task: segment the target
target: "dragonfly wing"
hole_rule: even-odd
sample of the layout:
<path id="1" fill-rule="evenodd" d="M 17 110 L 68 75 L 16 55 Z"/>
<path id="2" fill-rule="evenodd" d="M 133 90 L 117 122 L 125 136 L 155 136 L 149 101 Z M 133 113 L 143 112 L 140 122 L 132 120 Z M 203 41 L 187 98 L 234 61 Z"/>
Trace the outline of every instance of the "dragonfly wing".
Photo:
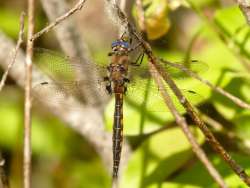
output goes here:
<path id="1" fill-rule="evenodd" d="M 68 93 L 80 99 L 89 104 L 101 103 L 101 99 L 104 99 L 103 95 L 107 96 L 105 92 L 105 84 L 103 81 L 107 73 L 106 67 L 89 62 L 81 62 L 79 58 L 72 58 L 61 54 L 57 52 L 46 49 L 40 48 L 36 48 L 34 55 L 34 60 L 39 69 L 41 69 L 44 73 L 50 77 L 50 79 L 55 81 L 55 83 L 50 83 L 46 85 L 38 85 L 39 88 L 45 90 L 46 88 L 53 87 L 57 92 L 62 93 Z"/>
<path id="2" fill-rule="evenodd" d="M 177 80 L 191 78 L 181 69 L 185 68 L 188 71 L 195 72 L 193 73 L 200 74 L 205 72 L 208 70 L 209 66 L 205 63 L 201 61 L 196 60 L 192 60 L 185 63 L 183 62 L 171 62 L 167 61 L 161 62 L 161 65 L 163 69 L 162 71 L 168 72 L 171 76 L 173 79 Z M 150 74 L 148 65 L 146 64 L 147 65 L 135 66 L 131 66 L 130 74 L 133 76 L 134 75 L 137 77 L 146 78 L 151 77 L 151 74 Z"/>
<path id="3" fill-rule="evenodd" d="M 195 60 L 189 60 L 191 61 L 183 62 L 177 62 L 161 61 L 161 64 L 163 68 L 163 71 L 167 71 L 173 78 L 178 80 L 180 79 L 184 79 L 189 78 L 188 74 L 186 74 L 183 70 L 183 69 L 184 67 L 187 71 L 197 73 L 195 74 L 200 74 L 206 72 L 209 68 L 209 66 L 205 63 L 201 61 Z M 181 68 L 182 66 L 183 68 Z"/>
<path id="4" fill-rule="evenodd" d="M 34 61 L 37 66 L 44 72 L 48 75 L 55 80 L 66 81 L 71 81 L 81 79 L 82 81 L 82 77 L 86 75 L 86 72 L 90 74 L 86 76 L 90 76 L 96 75 L 97 76 L 92 79 L 99 79 L 106 74 L 106 67 L 96 64 L 89 62 L 83 62 L 78 58 L 70 57 L 62 55 L 61 53 L 42 48 L 35 48 L 34 52 Z M 86 80 L 89 79 L 88 77 L 84 79 Z"/>
<path id="5" fill-rule="evenodd" d="M 58 106 L 62 107 L 66 109 L 77 110 L 81 109 L 83 106 L 88 100 L 88 96 L 83 92 L 89 89 L 89 87 L 88 82 L 81 81 L 63 82 L 49 82 L 45 81 L 35 85 L 32 89 L 32 95 L 35 100 L 41 102 L 46 103 L 53 106 Z M 104 83 L 99 83 L 99 84 L 95 86 L 98 88 L 99 92 L 99 96 L 102 98 L 106 97 L 107 98 L 109 97 L 106 91 Z M 95 104 L 100 104 L 97 99 Z"/>
<path id="6" fill-rule="evenodd" d="M 126 100 L 132 105 L 139 108 L 144 107 L 146 108 L 146 111 L 151 112 L 169 112 L 169 111 L 165 102 L 162 96 L 162 92 L 166 89 L 171 98 L 178 111 L 182 112 L 186 111 L 184 109 L 177 98 L 165 83 L 165 89 L 161 90 L 155 83 L 152 79 L 138 79 L 132 83 L 128 85 L 128 88 L 126 94 Z M 196 92 L 192 90 L 188 90 L 182 89 L 181 90 L 183 94 L 192 104 L 196 104 L 204 100 L 203 99 L 197 92 Z"/>

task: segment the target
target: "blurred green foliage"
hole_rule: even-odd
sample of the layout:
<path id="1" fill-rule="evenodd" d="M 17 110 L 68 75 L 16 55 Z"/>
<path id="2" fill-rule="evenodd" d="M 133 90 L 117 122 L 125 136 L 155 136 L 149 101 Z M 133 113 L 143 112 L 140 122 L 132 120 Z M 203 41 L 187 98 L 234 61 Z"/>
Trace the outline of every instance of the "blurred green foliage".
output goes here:
<path id="1" fill-rule="evenodd" d="M 197 14 L 196 21 L 186 25 L 184 37 L 180 31 L 177 36 L 184 40 L 185 48 L 174 48 L 169 44 L 163 46 L 161 42 L 174 42 L 177 38 L 171 39 L 171 27 L 168 34 L 156 33 L 159 28 L 153 28 L 157 35 L 162 37 L 152 43 L 156 54 L 168 60 L 175 61 L 182 61 L 189 55 L 193 58 L 200 60 L 208 65 L 209 69 L 200 73 L 202 77 L 246 101 L 250 101 L 250 88 L 248 71 L 240 62 L 243 58 L 250 61 L 249 48 L 249 28 L 239 8 L 235 6 L 224 7 L 219 5 L 217 0 L 190 0 L 185 2 L 185 6 L 191 3 L 184 11 L 178 9 L 172 12 L 168 9 L 161 13 L 165 16 L 158 25 L 169 25 L 169 19 L 174 24 L 175 19 L 168 18 L 169 13 L 175 15 L 182 14 L 186 15 L 186 10 L 193 14 Z M 126 101 L 124 113 L 124 133 L 132 144 L 136 145 L 133 149 L 132 155 L 127 166 L 124 170 L 121 180 L 121 187 L 146 188 L 182 188 L 212 188 L 217 186 L 202 165 L 195 157 L 187 140 L 179 128 L 173 127 L 147 137 L 142 136 L 174 123 L 174 119 L 169 113 L 145 112 L 141 103 L 147 91 L 139 92 L 138 97 L 139 101 Z M 53 116 L 34 105 L 32 140 L 33 155 L 34 186 L 39 185 L 45 187 L 63 187 L 85 188 L 110 187 L 110 178 L 107 171 L 94 150 L 84 139 Z M 236 145 L 247 146 L 236 149 L 227 147 L 234 159 L 247 169 L 248 174 L 250 174 L 249 150 L 250 136 L 250 112 L 240 108 L 224 97 L 214 93 L 205 85 L 191 78 L 175 80 L 181 88 L 193 90 L 202 96 L 199 101 L 193 100 L 192 104 L 209 104 L 215 108 L 217 114 L 212 114 L 212 118 L 219 120 L 224 119 L 225 131 L 220 134 L 226 134 L 227 129 L 231 131 L 242 141 L 235 140 Z M 0 117 L 1 121 L 0 130 L 0 147 L 6 156 L 11 156 L 7 159 L 11 183 L 13 188 L 21 186 L 16 182 L 22 168 L 20 160 L 22 145 L 23 105 L 23 97 L 16 85 L 11 84 L 0 94 Z M 246 187 L 225 163 L 215 153 L 210 151 L 205 143 L 205 140 L 200 131 L 192 126 L 192 131 L 201 145 L 205 147 L 213 163 L 222 175 L 229 187 Z M 17 38 L 19 13 L 13 11 L 9 8 L 0 7 L 0 29 L 15 39 Z M 105 119 L 107 132 L 112 130 L 113 112 L 114 101 L 112 100 L 105 110 Z M 107 55 L 107 49 L 103 49 L 94 54 L 96 61 L 104 63 L 108 60 Z M 200 33 L 191 53 L 187 55 L 187 47 L 198 32 Z M 153 7 L 161 6 L 162 1 L 155 1 L 146 14 L 146 19 L 151 16 Z M 44 25 L 44 18 L 38 14 L 38 25 Z M 205 15 L 204 11 L 213 10 L 212 19 Z M 155 104 L 161 112 L 164 107 L 164 102 Z M 137 138 L 141 141 L 133 143 L 133 138 Z M 223 145 L 227 145 L 227 141 L 223 141 Z M 143 64 L 147 63 L 145 58 Z M 186 18 L 186 22 L 191 21 Z"/>

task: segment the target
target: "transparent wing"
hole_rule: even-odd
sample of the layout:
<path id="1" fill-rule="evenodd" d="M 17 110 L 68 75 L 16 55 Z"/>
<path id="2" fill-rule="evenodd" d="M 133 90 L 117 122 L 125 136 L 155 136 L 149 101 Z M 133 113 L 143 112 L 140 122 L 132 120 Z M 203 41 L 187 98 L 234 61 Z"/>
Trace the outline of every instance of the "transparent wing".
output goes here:
<path id="1" fill-rule="evenodd" d="M 166 63 L 162 62 L 161 63 L 162 68 L 163 66 L 163 71 L 169 72 L 168 73 L 171 75 L 173 79 L 177 80 L 191 78 L 180 68 L 178 68 L 178 65 L 180 65 L 188 70 L 197 74 L 200 74 L 205 72 L 208 70 L 209 66 L 205 63 L 201 61 L 195 60 L 191 60 L 187 62 L 171 62 L 167 63 L 168 61 L 165 61 Z M 139 76 L 145 78 L 150 77 L 149 69 L 147 64 L 143 64 L 145 65 L 135 66 L 131 66 L 130 74 L 135 76 Z"/>
<path id="2" fill-rule="evenodd" d="M 161 91 L 151 77 L 148 66 L 146 65 L 141 66 L 131 66 L 130 71 L 131 83 L 128 84 L 127 94 L 126 92 L 127 99 L 132 104 L 141 106 L 142 105 L 146 105 L 147 111 L 164 112 L 169 111 L 162 97 Z M 188 75 L 180 69 L 170 65 L 166 64 L 162 64 L 163 70 L 167 72 L 171 75 L 173 79 L 178 79 L 176 80 L 188 78 Z M 185 64 L 183 63 L 178 63 L 190 70 L 196 73 L 201 73 L 207 71 L 208 67 L 205 63 L 198 61 L 190 61 Z M 192 88 L 188 89 L 181 89 L 182 93 L 188 100 L 194 104 L 198 104 L 205 99 L 200 95 Z M 165 88 L 173 101 L 178 111 L 184 112 L 184 108 L 182 106 L 179 102 L 177 98 L 168 86 L 165 83 Z"/>
<path id="3" fill-rule="evenodd" d="M 79 81 L 71 81 L 67 82 L 43 82 L 36 85 L 32 88 L 32 95 L 34 99 L 38 101 L 47 103 L 54 106 L 60 105 L 59 106 L 66 109 L 77 110 L 81 109 L 83 104 L 86 104 L 86 101 L 88 101 L 88 98 L 84 93 L 85 90 L 88 90 L 89 86 L 89 82 Z M 106 90 L 105 85 L 104 83 L 98 83 L 96 86 L 99 91 L 99 96 L 102 98 L 107 98 L 110 96 L 109 95 Z M 95 103 L 95 105 L 100 104 L 98 100 L 98 98 Z"/>
<path id="4" fill-rule="evenodd" d="M 201 61 L 197 60 L 189 60 L 191 61 L 183 62 L 174 62 L 162 61 L 161 63 L 164 68 L 164 70 L 169 72 L 174 79 L 185 79 L 189 77 L 181 68 L 178 67 L 183 67 L 190 72 L 195 72 L 193 73 L 200 74 L 206 72 L 209 68 L 209 66 L 205 63 Z"/>
<path id="5" fill-rule="evenodd" d="M 77 80 L 85 75 L 82 75 L 88 73 L 91 75 L 96 75 L 100 76 L 100 77 L 105 75 L 107 70 L 105 66 L 100 65 L 89 62 L 81 62 L 80 58 L 69 57 L 57 52 L 42 48 L 35 48 L 34 53 L 34 61 L 37 66 L 44 72 L 48 75 L 55 80 L 66 81 L 70 81 Z"/>
<path id="6" fill-rule="evenodd" d="M 36 48 L 34 55 L 34 60 L 37 66 L 45 73 L 50 77 L 52 81 L 44 81 L 38 84 L 33 87 L 33 96 L 37 99 L 44 98 L 45 95 L 50 104 L 61 105 L 66 107 L 66 103 L 65 99 L 73 96 L 78 99 L 79 102 L 87 102 L 93 104 L 99 103 L 98 99 L 103 98 L 103 97 L 108 98 L 106 91 L 106 87 L 103 79 L 106 74 L 107 69 L 103 66 L 95 64 L 88 62 L 82 62 L 77 58 L 71 58 L 50 50 L 41 48 Z M 71 106 L 68 107 L 73 109 L 75 105 Z M 98 95 L 92 96 L 96 94 L 96 91 L 98 91 Z M 95 101 L 88 102 L 94 98 Z M 95 91 L 92 91 L 94 87 Z"/>
<path id="7" fill-rule="evenodd" d="M 100 65 L 92 64 L 87 62 L 81 63 L 79 59 L 67 57 L 53 51 L 39 48 L 35 50 L 34 60 L 41 69 L 52 78 L 56 82 L 43 82 L 37 85 L 33 89 L 34 97 L 38 99 L 44 98 L 45 95 L 49 104 L 61 105 L 67 108 L 75 108 L 75 105 L 71 106 L 66 103 L 67 99 L 73 96 L 76 97 L 79 103 L 84 103 L 89 100 L 86 94 L 94 86 L 98 92 L 98 97 L 95 98 L 108 98 L 109 96 L 106 90 L 106 85 L 103 79 L 106 74 L 106 67 Z M 129 72 L 131 80 L 127 85 L 126 99 L 131 105 L 139 107 L 145 104 L 147 111 L 162 112 L 168 111 L 163 99 L 162 100 L 161 92 L 150 77 L 149 71 L 147 66 L 130 66 Z M 206 64 L 196 61 L 192 61 L 186 66 L 190 67 L 192 71 L 199 72 L 205 71 L 207 68 Z M 187 90 L 183 90 L 184 94 L 193 104 L 203 100 L 197 93 Z M 164 70 L 169 72 L 173 76 L 177 78 L 184 77 L 185 73 L 164 63 Z M 82 80 L 78 80 L 78 75 L 82 73 L 82 71 L 89 71 L 102 76 L 93 78 L 88 77 Z M 170 92 L 172 98 L 177 107 L 177 109 L 183 111 L 183 109 L 174 95 Z"/>
<path id="8" fill-rule="evenodd" d="M 151 112 L 169 112 L 169 111 L 162 96 L 161 92 L 165 92 L 166 91 L 161 91 L 154 81 L 152 80 L 154 79 L 142 79 L 138 78 L 133 82 L 127 85 L 127 91 L 125 95 L 125 98 L 129 104 L 136 108 L 145 107 L 146 111 Z M 203 97 L 199 95 L 196 91 L 192 90 L 181 89 L 181 91 L 186 98 L 193 104 L 197 104 L 203 101 Z M 182 112 L 186 111 L 184 109 L 177 98 L 167 85 L 165 85 L 165 88 L 170 96 L 172 100 L 178 111 Z"/>

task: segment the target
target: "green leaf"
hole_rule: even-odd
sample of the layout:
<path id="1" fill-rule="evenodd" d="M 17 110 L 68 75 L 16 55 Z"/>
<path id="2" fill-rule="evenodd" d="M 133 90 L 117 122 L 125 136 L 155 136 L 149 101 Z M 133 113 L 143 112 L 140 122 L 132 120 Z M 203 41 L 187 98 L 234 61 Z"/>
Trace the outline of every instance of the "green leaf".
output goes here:
<path id="1" fill-rule="evenodd" d="M 133 154 L 123 174 L 121 184 L 121 188 L 130 187 L 145 187 L 152 184 L 156 182 L 161 182 L 165 180 L 169 175 L 180 167 L 191 158 L 193 154 L 189 143 L 183 133 L 179 128 L 173 128 L 166 131 L 154 135 L 144 142 Z M 201 144 L 204 140 L 204 139 L 200 132 L 195 129 L 196 136 Z"/>
<path id="2" fill-rule="evenodd" d="M 19 29 L 19 25 L 20 25 L 19 21 L 19 17 L 18 13 L 8 9 L 9 10 L 4 9 L 0 9 L 0 29 L 7 34 L 14 38 L 16 38 L 18 37 Z"/>
<path id="3" fill-rule="evenodd" d="M 171 182 L 178 183 L 180 187 L 181 186 L 186 187 L 185 185 L 197 187 L 209 187 L 214 188 L 218 187 L 214 182 L 214 181 L 205 169 L 203 165 L 198 161 L 197 162 L 197 163 L 183 173 L 182 173 Z M 216 168 L 220 173 L 225 181 L 229 187 L 246 187 L 246 185 L 242 182 L 238 176 L 234 174 L 234 173 L 225 162 L 224 162 L 216 155 L 217 156 L 212 158 L 212 161 Z M 249 173 L 250 168 L 250 164 L 248 159 L 249 157 L 237 154 L 232 154 L 232 157 L 244 167 L 247 168 L 247 172 Z M 203 177 L 201 178 L 196 178 L 198 177 Z M 195 176 L 198 175 L 200 176 Z"/>
<path id="4" fill-rule="evenodd" d="M 250 58 L 250 49 L 249 51 L 250 43 L 249 39 L 250 33 L 250 29 L 247 24 L 245 18 L 242 13 L 238 6 L 233 6 L 235 7 L 231 7 L 220 10 L 217 11 L 214 18 L 214 21 L 217 26 L 222 32 L 229 40 L 230 41 L 229 46 L 231 49 L 238 50 L 241 54 L 245 55 L 249 60 Z"/>

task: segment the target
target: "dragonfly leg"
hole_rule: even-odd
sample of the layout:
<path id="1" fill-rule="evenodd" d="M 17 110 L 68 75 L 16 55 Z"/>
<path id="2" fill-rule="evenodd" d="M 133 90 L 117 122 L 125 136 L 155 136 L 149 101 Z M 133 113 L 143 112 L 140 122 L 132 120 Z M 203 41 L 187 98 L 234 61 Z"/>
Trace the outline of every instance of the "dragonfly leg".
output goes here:
<path id="1" fill-rule="evenodd" d="M 106 91 L 109 92 L 107 93 L 111 95 L 112 93 L 112 87 L 110 79 L 108 76 L 106 76 L 102 79 L 106 82 L 107 82 L 106 87 Z"/>
<path id="2" fill-rule="evenodd" d="M 124 79 L 123 77 L 124 85 L 124 94 L 126 94 L 127 90 L 127 85 L 125 84 L 130 82 L 130 81 L 126 76 Z"/>
<path id="3" fill-rule="evenodd" d="M 141 42 L 139 42 L 135 47 L 131 48 L 128 49 L 128 52 L 131 52 L 135 50 L 139 47 L 141 46 Z"/>
<path id="4" fill-rule="evenodd" d="M 113 52 L 110 52 L 109 51 L 108 56 L 112 56 L 116 53 Z"/>
<path id="5" fill-rule="evenodd" d="M 130 63 L 131 65 L 136 66 L 140 66 L 142 64 L 144 57 L 144 53 L 141 53 L 138 57 L 135 62 Z M 138 62 L 139 62 L 139 63 L 138 64 Z"/>
<path id="6" fill-rule="evenodd" d="M 105 81 L 110 81 L 108 76 L 106 76 L 102 79 Z"/>
<path id="7" fill-rule="evenodd" d="M 127 86 L 124 86 L 124 94 L 126 94 L 127 90 Z"/>
<path id="8" fill-rule="evenodd" d="M 129 83 L 131 81 L 129 79 L 125 77 L 124 79 L 123 79 L 125 83 Z"/>
<path id="9" fill-rule="evenodd" d="M 111 83 L 110 83 L 106 85 L 106 89 L 109 95 L 110 94 L 111 96 L 112 92 L 112 88 Z"/>

